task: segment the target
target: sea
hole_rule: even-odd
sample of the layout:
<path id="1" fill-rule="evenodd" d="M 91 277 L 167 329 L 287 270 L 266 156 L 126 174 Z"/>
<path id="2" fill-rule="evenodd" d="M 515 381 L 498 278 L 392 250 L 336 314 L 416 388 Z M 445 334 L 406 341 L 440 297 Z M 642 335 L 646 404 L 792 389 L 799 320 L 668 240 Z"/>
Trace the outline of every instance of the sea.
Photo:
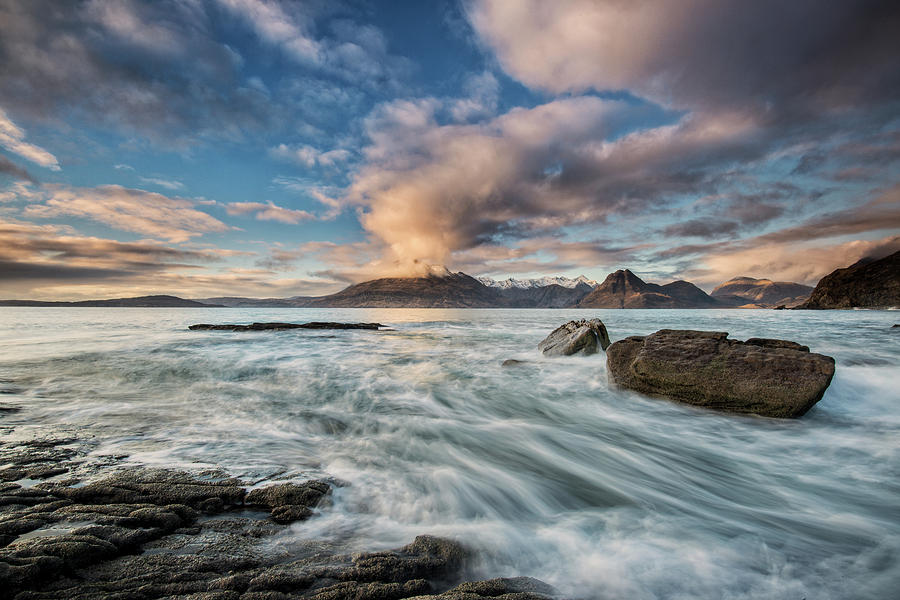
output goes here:
<path id="1" fill-rule="evenodd" d="M 326 542 L 336 551 L 368 551 L 400 547 L 421 533 L 456 538 L 474 550 L 478 578 L 526 575 L 551 583 L 566 597 L 614 599 L 884 599 L 900 597 L 900 327 L 900 311 L 661 310 L 1 308 L 0 313 L 0 405 L 22 409 L 0 413 L 0 439 L 69 438 L 85 443 L 85 462 L 99 478 L 116 466 L 164 467 L 202 473 L 219 468 L 256 486 L 276 481 L 329 478 L 336 484 L 331 499 L 312 517 L 260 542 L 266 551 L 289 553 L 312 541 Z M 613 341 L 666 328 L 725 331 L 733 338 L 768 337 L 795 341 L 836 359 L 836 374 L 823 399 L 801 419 L 782 420 L 713 412 L 610 387 L 604 355 L 543 358 L 536 344 L 567 319 L 602 318 Z M 256 321 L 381 322 L 387 331 L 188 331 L 193 323 L 248 323 Z M 513 367 L 500 366 L 506 358 L 526 361 Z"/>

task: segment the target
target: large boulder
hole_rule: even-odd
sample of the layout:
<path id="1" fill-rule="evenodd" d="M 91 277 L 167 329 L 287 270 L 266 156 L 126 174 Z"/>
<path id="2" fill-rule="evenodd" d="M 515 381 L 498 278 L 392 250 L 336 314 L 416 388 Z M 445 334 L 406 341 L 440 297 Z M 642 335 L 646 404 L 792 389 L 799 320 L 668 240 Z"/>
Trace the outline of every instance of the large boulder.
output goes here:
<path id="1" fill-rule="evenodd" d="M 607 364 L 610 381 L 625 388 L 698 406 L 771 417 L 797 417 L 804 414 L 821 399 L 834 374 L 834 358 L 809 352 L 807 347 L 789 341 L 753 338 L 744 342 L 728 339 L 725 332 L 674 330 L 661 330 L 646 337 L 633 336 L 612 344 L 607 350 Z"/>
<path id="2" fill-rule="evenodd" d="M 580 353 L 587 355 L 598 353 L 598 347 L 606 350 L 610 343 L 609 337 L 606 328 L 600 319 L 571 321 L 559 327 L 537 345 L 544 355 L 553 356 L 569 355 Z"/>

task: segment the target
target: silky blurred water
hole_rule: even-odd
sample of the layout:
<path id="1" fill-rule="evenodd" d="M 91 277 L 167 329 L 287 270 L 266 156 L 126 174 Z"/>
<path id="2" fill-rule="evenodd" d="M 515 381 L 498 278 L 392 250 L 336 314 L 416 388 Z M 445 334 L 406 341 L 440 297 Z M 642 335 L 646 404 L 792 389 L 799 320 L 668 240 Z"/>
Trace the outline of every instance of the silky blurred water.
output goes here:
<path id="1" fill-rule="evenodd" d="M 201 470 L 217 466 L 251 481 L 329 476 L 346 482 L 317 516 L 266 542 L 283 551 L 311 539 L 327 540 L 343 550 L 370 550 L 401 546 L 422 532 L 457 538 L 479 550 L 479 576 L 529 575 L 543 579 L 571 596 L 618 599 L 685 598 L 891 598 L 900 590 L 900 362 L 900 313 L 887 311 L 256 309 L 0 308 L 0 403 L 24 407 L 20 413 L 0 414 L 0 435 L 18 437 L 55 433 L 92 441 L 90 460 L 127 455 L 126 463 Z M 824 399 L 802 419 L 786 421 L 715 413 L 609 388 L 604 355 L 544 359 L 535 347 L 547 333 L 570 318 L 603 318 L 613 340 L 666 328 L 728 331 L 733 338 L 772 337 L 796 341 L 837 359 L 836 376 Z M 379 321 L 394 331 L 193 332 L 186 327 L 195 322 L 310 321 Z M 516 368 L 500 367 L 507 358 L 531 361 Z"/>

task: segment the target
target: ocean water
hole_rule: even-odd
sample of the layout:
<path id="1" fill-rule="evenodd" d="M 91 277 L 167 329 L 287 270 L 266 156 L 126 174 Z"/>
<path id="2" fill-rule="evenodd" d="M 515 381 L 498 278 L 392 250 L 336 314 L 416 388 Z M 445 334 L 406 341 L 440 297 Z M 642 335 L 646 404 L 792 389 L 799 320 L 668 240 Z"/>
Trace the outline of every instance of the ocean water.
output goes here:
<path id="1" fill-rule="evenodd" d="M 9 439 L 53 435 L 90 441 L 88 464 L 125 456 L 123 464 L 175 467 L 199 472 L 217 466 L 252 482 L 329 476 L 343 482 L 317 516 L 265 541 L 276 552 L 291 552 L 310 540 L 326 540 L 339 550 L 371 550 L 401 546 L 423 532 L 456 538 L 478 550 L 478 577 L 529 575 L 549 582 L 571 597 L 622 599 L 688 598 L 769 599 L 893 598 L 900 589 L 900 329 L 891 329 L 900 313 L 887 311 L 581 310 L 2 308 L 0 312 L 0 404 L 22 406 L 22 412 L 0 414 L 0 435 Z M 772 337 L 796 341 L 837 359 L 836 375 L 823 400 L 800 420 L 780 420 L 720 414 L 608 387 L 605 355 L 548 359 L 538 354 L 536 343 L 566 319 L 603 318 L 613 340 L 666 328 L 728 331 L 733 338 Z M 195 322 L 310 321 L 379 321 L 393 331 L 192 332 L 186 327 Z M 531 361 L 514 369 L 500 366 L 508 357 Z"/>

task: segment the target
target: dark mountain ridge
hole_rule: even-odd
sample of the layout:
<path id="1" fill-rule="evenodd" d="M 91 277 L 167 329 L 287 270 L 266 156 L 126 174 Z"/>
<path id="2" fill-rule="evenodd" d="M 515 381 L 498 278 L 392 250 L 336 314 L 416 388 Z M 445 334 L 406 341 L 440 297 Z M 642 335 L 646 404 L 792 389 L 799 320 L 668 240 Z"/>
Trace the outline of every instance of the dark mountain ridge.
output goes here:
<path id="1" fill-rule="evenodd" d="M 577 308 L 716 308 L 725 306 L 691 283 L 681 280 L 662 285 L 645 282 L 628 269 L 613 272 L 599 285 L 577 303 Z"/>
<path id="2" fill-rule="evenodd" d="M 446 275 L 431 275 L 424 277 L 400 278 L 381 278 L 352 285 L 332 295 L 306 299 L 302 305 L 308 307 L 413 308 L 486 308 L 507 306 L 506 302 L 498 290 L 486 286 L 474 278 L 462 273 L 453 273 Z"/>
<path id="3" fill-rule="evenodd" d="M 169 295 L 152 295 L 140 297 L 66 302 L 22 300 L 0 300 L 0 306 L 43 307 L 135 307 L 146 308 L 150 307 L 195 308 L 221 307 L 223 305 L 210 304 Z"/>
<path id="4" fill-rule="evenodd" d="M 796 308 L 803 309 L 891 308 L 900 306 L 900 250 L 886 257 L 875 260 L 870 258 L 864 259 L 846 268 L 838 269 L 827 275 L 820 280 L 806 302 Z"/>

